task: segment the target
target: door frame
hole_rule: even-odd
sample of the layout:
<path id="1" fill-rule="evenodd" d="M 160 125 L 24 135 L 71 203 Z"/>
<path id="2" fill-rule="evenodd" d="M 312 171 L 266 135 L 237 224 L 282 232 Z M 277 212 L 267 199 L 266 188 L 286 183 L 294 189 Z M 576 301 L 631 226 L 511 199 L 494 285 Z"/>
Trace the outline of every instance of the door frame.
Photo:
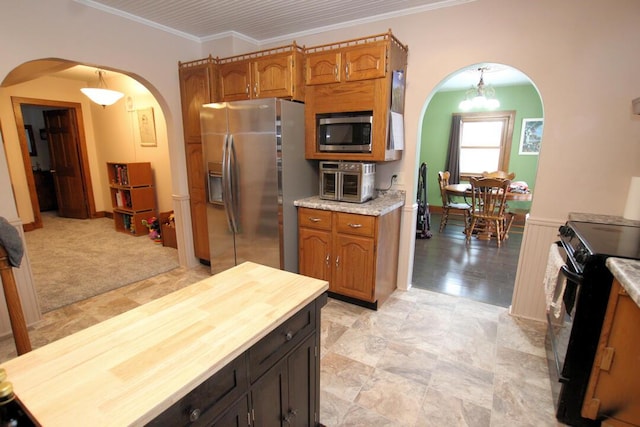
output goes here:
<path id="1" fill-rule="evenodd" d="M 75 121 L 76 133 L 78 137 L 76 141 L 76 147 L 80 156 L 80 171 L 81 177 L 84 183 L 83 196 L 87 202 L 89 214 L 89 218 L 97 218 L 92 184 L 90 176 L 90 171 L 82 111 L 82 105 L 79 103 L 32 98 L 16 97 L 11 97 L 20 145 L 33 213 L 34 221 L 30 223 L 23 224 L 23 230 L 28 231 L 43 227 L 42 219 L 37 194 L 26 137 L 24 131 L 24 121 L 21 106 L 24 105 L 65 108 L 70 109 L 75 111 Z"/>

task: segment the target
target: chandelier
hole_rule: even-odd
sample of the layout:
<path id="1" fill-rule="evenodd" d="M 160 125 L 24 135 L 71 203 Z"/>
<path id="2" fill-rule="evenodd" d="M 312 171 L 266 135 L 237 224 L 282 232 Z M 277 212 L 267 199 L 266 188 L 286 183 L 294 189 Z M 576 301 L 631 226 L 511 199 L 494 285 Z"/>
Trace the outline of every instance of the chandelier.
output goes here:
<path id="1" fill-rule="evenodd" d="M 108 105 L 112 105 L 124 96 L 123 93 L 113 90 L 108 89 L 103 76 L 105 72 L 101 70 L 97 70 L 98 78 L 98 87 L 94 87 L 80 88 L 81 92 L 91 99 L 94 102 L 104 107 Z"/>
<path id="2" fill-rule="evenodd" d="M 477 69 L 480 73 L 480 79 L 476 87 L 473 87 L 466 91 L 464 100 L 460 102 L 459 107 L 462 110 L 469 110 L 473 108 L 484 109 L 495 109 L 500 106 L 500 102 L 495 97 L 495 91 L 492 87 L 488 86 L 484 83 L 483 76 L 484 71 L 488 69 L 487 67 L 482 67 Z"/>

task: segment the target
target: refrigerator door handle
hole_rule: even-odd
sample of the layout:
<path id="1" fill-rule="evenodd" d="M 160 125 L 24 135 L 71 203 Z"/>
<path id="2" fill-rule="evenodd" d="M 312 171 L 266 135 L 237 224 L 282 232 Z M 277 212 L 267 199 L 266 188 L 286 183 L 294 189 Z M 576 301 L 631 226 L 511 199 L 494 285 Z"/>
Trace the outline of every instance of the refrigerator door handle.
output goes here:
<path id="1" fill-rule="evenodd" d="M 231 208 L 229 204 L 230 203 L 229 190 L 228 190 L 230 178 L 228 167 L 228 141 L 229 137 L 228 133 L 225 137 L 222 149 L 222 190 L 221 188 L 222 196 L 222 201 L 224 208 L 228 226 L 229 230 L 233 231 L 233 229 L 230 212 Z"/>
<path id="2" fill-rule="evenodd" d="M 228 141 L 226 145 L 226 168 L 225 170 L 227 178 L 226 182 L 227 202 L 226 207 L 232 231 L 235 233 L 239 233 L 237 215 L 237 189 L 236 176 L 237 160 L 236 160 L 233 134 L 227 135 Z"/>

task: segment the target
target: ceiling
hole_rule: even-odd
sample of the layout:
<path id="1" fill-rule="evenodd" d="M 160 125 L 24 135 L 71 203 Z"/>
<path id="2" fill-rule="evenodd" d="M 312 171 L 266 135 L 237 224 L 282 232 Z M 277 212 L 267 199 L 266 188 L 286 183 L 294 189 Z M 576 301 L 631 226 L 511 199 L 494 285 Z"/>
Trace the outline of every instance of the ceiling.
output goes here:
<path id="1" fill-rule="evenodd" d="M 305 0 L 74 0 L 78 3 L 190 38 L 202 41 L 222 37 L 231 34 L 248 39 L 256 44 L 269 43 L 328 30 L 446 7 L 472 2 L 477 0 L 323 0 L 319 1 Z"/>
<path id="2" fill-rule="evenodd" d="M 232 35 L 249 40 L 258 45 L 279 40 L 288 42 L 297 36 L 405 15 L 445 7 L 452 7 L 477 0 L 326 0 L 320 1 L 300 0 L 74 0 L 79 3 L 184 37 L 200 41 Z M 529 83 L 527 76 L 510 67 L 497 64 L 475 64 L 450 76 L 438 89 L 443 90 L 467 89 L 477 84 L 479 79 L 478 67 L 487 67 L 485 74 L 485 84 L 499 86 Z M 32 70 L 17 68 L 2 81 L 2 87 L 28 80 L 44 74 L 90 82 L 96 80 L 96 69 L 62 62 L 44 64 L 40 61 L 33 61 Z"/>

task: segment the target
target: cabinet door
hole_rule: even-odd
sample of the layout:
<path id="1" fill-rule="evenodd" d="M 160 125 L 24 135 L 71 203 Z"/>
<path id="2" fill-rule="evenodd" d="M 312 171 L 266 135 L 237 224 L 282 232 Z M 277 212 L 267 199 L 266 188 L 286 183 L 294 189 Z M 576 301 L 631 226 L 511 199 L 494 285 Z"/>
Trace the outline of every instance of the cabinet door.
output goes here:
<path id="1" fill-rule="evenodd" d="M 312 334 L 287 358 L 288 389 L 289 399 L 287 411 L 284 418 L 288 418 L 290 426 L 312 426 L 316 425 L 317 410 L 316 403 L 317 383 L 316 370 L 318 362 L 318 350 L 316 346 L 316 335 Z"/>
<path id="2" fill-rule="evenodd" d="M 375 249 L 374 240 L 371 238 L 336 233 L 334 237 L 333 249 L 335 266 L 332 283 L 336 292 L 344 295 L 371 302 L 374 302 L 374 283 L 373 278 L 375 255 Z"/>
<path id="3" fill-rule="evenodd" d="M 287 409 L 286 401 L 288 401 L 287 388 L 288 381 L 286 360 L 282 360 L 268 371 L 254 384 L 251 390 L 251 397 L 252 417 L 253 425 L 258 426 L 271 427 L 282 426 Z"/>
<path id="4" fill-rule="evenodd" d="M 251 98 L 250 90 L 251 84 L 250 65 L 249 61 L 238 61 L 226 63 L 220 65 L 220 93 L 223 101 L 229 101 L 249 99 Z"/>
<path id="5" fill-rule="evenodd" d="M 582 416 L 593 419 L 607 419 L 613 425 L 640 426 L 640 366 L 638 362 L 640 351 L 640 334 L 637 327 L 640 323 L 640 308 L 621 286 L 618 280 L 614 280 L 601 333 L 600 339 L 583 406 Z"/>
<path id="6" fill-rule="evenodd" d="M 252 97 L 260 98 L 275 97 L 288 97 L 292 95 L 293 64 L 293 60 L 291 56 L 267 56 L 255 60 L 252 64 Z"/>
<path id="7" fill-rule="evenodd" d="M 307 54 L 306 61 L 306 78 L 305 76 L 306 84 L 311 85 L 332 83 L 341 82 L 341 72 L 342 67 L 340 51 L 333 50 L 335 51 L 313 53 Z"/>
<path id="8" fill-rule="evenodd" d="M 331 289 L 331 268 L 332 264 L 331 255 L 331 232 L 322 230 L 311 229 L 303 227 L 299 229 L 299 270 L 301 274 L 330 282 L 330 291 Z"/>
<path id="9" fill-rule="evenodd" d="M 205 177 L 202 148 L 201 144 L 187 144 L 186 149 L 189 191 L 190 193 L 190 206 L 195 255 L 199 258 L 207 261 L 210 259 L 209 252 L 208 231 L 206 207 L 206 200 Z"/>
<path id="10" fill-rule="evenodd" d="M 354 47 L 347 49 L 344 54 L 345 60 L 345 80 L 349 81 L 371 79 L 379 78 L 385 76 L 386 68 L 386 42 L 372 44 Z"/>
<path id="11" fill-rule="evenodd" d="M 245 427 L 250 425 L 248 396 L 245 396 L 228 409 L 228 410 L 211 424 L 210 427 Z"/>
<path id="12" fill-rule="evenodd" d="M 212 101 L 212 85 L 213 73 L 212 64 L 204 64 L 199 66 L 179 68 L 182 113 L 184 134 L 186 143 L 199 143 L 201 140 L 200 123 L 200 115 L 199 110 L 202 105 Z"/>

